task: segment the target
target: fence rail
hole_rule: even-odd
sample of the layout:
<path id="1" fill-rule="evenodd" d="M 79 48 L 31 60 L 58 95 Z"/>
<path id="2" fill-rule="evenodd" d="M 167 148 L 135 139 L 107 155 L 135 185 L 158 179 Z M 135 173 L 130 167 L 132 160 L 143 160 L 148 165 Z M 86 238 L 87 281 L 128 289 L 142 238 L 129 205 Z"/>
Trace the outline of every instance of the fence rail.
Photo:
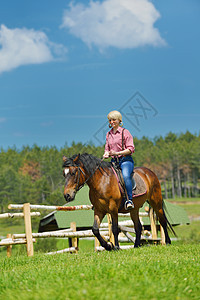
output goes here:
<path id="1" fill-rule="evenodd" d="M 87 205 L 69 206 L 56 206 L 38 205 L 30 205 L 30 209 L 33 210 L 48 210 L 55 211 L 53 210 L 62 211 L 67 211 L 84 210 L 88 210 L 92 209 L 93 206 L 91 205 Z M 9 204 L 8 207 L 8 209 L 23 209 L 23 204 Z"/>
<path id="2" fill-rule="evenodd" d="M 0 219 L 9 218 L 22 218 L 24 217 L 24 213 L 2 213 L 4 214 L 0 214 Z M 39 216 L 42 214 L 39 212 L 31 212 L 30 215 L 32 217 Z"/>

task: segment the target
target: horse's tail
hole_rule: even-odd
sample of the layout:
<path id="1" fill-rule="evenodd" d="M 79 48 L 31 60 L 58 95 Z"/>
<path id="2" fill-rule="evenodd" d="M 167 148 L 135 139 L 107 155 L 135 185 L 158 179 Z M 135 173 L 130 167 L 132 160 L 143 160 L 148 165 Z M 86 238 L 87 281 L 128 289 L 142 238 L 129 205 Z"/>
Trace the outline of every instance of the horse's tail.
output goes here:
<path id="1" fill-rule="evenodd" d="M 163 199 L 162 204 L 163 202 L 163 208 L 164 216 L 166 220 L 168 229 L 173 233 L 176 238 L 177 236 L 177 235 L 172 226 L 168 220 L 165 212 L 167 212 L 168 216 L 169 214 L 169 212 L 168 211 L 165 203 Z"/>

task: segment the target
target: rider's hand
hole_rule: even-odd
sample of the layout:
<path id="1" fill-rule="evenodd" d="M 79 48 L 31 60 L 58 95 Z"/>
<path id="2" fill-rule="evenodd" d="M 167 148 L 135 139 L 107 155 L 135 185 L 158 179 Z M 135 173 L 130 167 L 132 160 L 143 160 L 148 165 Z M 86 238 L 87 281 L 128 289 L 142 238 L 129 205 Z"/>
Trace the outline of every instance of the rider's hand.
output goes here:
<path id="1" fill-rule="evenodd" d="M 103 156 L 103 158 L 109 158 L 109 153 L 110 152 L 106 151 Z"/>
<path id="2" fill-rule="evenodd" d="M 109 153 L 110 152 L 106 151 L 103 156 L 103 158 L 108 158 L 109 157 Z"/>
<path id="3" fill-rule="evenodd" d="M 110 152 L 109 150 L 109 155 L 112 156 L 117 156 L 118 154 L 118 152 L 111 150 Z"/>

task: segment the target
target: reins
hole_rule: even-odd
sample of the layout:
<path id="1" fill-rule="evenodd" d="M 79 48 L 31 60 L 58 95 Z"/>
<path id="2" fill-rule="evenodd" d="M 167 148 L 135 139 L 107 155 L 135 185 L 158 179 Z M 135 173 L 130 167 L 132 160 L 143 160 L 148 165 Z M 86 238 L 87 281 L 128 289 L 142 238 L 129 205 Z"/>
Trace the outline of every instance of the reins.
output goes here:
<path id="1" fill-rule="evenodd" d="M 86 176 L 85 172 L 81 169 L 82 168 L 78 166 L 78 176 L 77 183 L 75 189 L 75 193 L 76 193 L 87 183 L 99 168 L 104 159 L 105 158 L 102 158 L 92 174 L 79 186 L 80 177 L 81 173 L 85 176 Z"/>

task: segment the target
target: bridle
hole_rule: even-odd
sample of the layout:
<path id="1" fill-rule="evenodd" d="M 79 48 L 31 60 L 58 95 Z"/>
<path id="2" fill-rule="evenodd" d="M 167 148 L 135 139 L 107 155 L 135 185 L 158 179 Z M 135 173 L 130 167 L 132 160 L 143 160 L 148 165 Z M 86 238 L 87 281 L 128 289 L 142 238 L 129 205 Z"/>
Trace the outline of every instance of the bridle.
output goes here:
<path id="1" fill-rule="evenodd" d="M 87 178 L 83 183 L 84 184 L 79 185 L 81 172 L 85 177 L 87 175 L 85 173 L 78 165 L 77 169 L 78 167 L 78 176 L 76 185 L 75 189 L 75 193 L 77 193 L 85 184 L 88 180 Z"/>
<path id="2" fill-rule="evenodd" d="M 102 158 L 98 165 L 95 169 L 93 173 L 80 185 L 79 186 L 80 181 L 81 173 L 85 176 L 83 177 L 86 177 L 86 173 L 81 169 L 81 167 L 75 164 L 72 164 L 64 167 L 76 167 L 74 168 L 78 169 L 78 174 L 76 182 L 75 191 L 76 194 L 91 178 L 95 173 L 100 166 L 102 162 L 105 159 L 103 158 Z"/>

